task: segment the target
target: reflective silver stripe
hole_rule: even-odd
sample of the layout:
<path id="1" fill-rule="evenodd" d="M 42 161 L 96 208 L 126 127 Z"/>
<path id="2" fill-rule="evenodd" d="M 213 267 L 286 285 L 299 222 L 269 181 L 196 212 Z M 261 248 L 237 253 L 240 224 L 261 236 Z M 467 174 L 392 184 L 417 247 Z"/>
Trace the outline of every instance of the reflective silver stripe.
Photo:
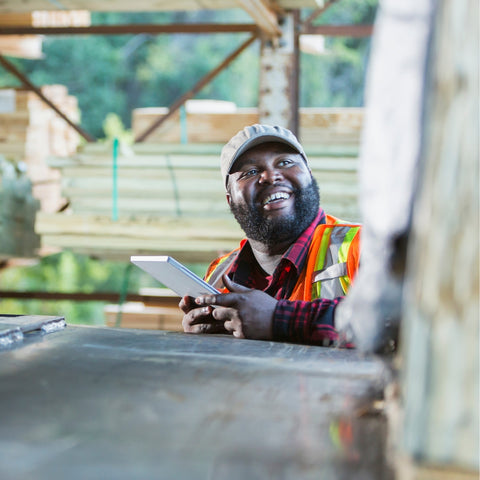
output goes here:
<path id="1" fill-rule="evenodd" d="M 320 298 L 333 299 L 340 296 L 344 296 L 345 293 L 340 282 L 338 278 L 331 279 L 322 281 L 321 285 Z"/>
<path id="2" fill-rule="evenodd" d="M 347 275 L 347 266 L 346 261 L 341 263 L 334 264 L 320 271 L 314 272 L 313 281 L 315 282 L 327 280 L 337 278 L 341 276 Z"/>
<path id="3" fill-rule="evenodd" d="M 329 246 L 327 251 L 323 269 L 313 273 L 312 283 L 320 282 L 320 298 L 325 298 L 332 299 L 346 294 L 339 279 L 339 277 L 347 275 L 347 270 L 345 261 L 339 264 L 339 252 L 347 234 L 351 230 L 352 226 L 334 226 L 331 233 Z"/>

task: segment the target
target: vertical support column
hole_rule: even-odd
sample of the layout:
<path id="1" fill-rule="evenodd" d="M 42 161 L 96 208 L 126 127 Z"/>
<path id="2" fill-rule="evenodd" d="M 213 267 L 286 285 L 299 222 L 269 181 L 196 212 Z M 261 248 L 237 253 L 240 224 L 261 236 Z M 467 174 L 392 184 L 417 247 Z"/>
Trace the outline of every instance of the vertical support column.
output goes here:
<path id="1" fill-rule="evenodd" d="M 415 469 L 406 470 L 405 458 L 401 459 L 399 480 L 411 480 L 421 478 L 441 478 L 430 474 L 433 465 L 442 470 L 442 478 L 449 480 L 478 478 L 480 468 L 479 455 L 479 285 L 480 281 L 479 216 L 480 212 L 479 189 L 479 59 L 478 55 L 479 35 L 478 29 L 479 7 L 477 0 L 436 1 L 435 25 L 429 62 L 429 73 L 426 85 L 422 165 L 409 242 L 407 270 L 403 308 L 402 355 L 404 359 L 403 385 L 405 418 L 401 445 L 406 455 L 413 460 Z"/>
<path id="2" fill-rule="evenodd" d="M 260 122 L 289 128 L 296 134 L 298 134 L 298 39 L 298 11 L 284 15 L 280 22 L 282 33 L 281 37 L 273 41 L 263 39 L 261 48 L 259 98 L 259 114 Z"/>

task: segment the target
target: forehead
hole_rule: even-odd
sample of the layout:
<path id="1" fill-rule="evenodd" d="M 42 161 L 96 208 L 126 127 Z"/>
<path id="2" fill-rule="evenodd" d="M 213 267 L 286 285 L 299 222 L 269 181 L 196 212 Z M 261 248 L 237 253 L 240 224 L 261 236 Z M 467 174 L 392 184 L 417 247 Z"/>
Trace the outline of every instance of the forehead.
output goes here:
<path id="1" fill-rule="evenodd" d="M 245 152 L 240 156 L 238 158 L 233 165 L 230 171 L 232 173 L 241 169 L 244 165 L 258 162 L 282 155 L 289 154 L 297 155 L 302 158 L 300 154 L 293 148 L 286 144 L 278 142 L 268 142 L 253 147 Z"/>

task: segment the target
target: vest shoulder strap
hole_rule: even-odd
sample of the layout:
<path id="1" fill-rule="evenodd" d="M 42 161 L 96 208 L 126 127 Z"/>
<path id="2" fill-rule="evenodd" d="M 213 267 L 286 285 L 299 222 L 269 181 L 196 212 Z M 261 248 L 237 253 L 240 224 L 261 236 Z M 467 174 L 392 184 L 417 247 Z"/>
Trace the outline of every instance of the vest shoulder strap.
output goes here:
<path id="1" fill-rule="evenodd" d="M 237 257 L 240 251 L 240 247 L 231 252 L 217 259 L 210 265 L 206 275 L 205 276 L 205 280 L 220 291 L 225 289 L 222 279 L 223 274 L 228 272 L 229 269 Z"/>

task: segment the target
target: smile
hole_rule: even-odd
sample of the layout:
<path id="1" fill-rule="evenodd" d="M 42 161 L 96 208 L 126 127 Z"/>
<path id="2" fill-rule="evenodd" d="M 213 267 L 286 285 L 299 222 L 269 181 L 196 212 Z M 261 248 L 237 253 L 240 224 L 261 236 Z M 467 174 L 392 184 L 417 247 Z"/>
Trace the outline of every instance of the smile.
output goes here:
<path id="1" fill-rule="evenodd" d="M 272 203 L 284 200 L 288 200 L 291 196 L 291 194 L 286 192 L 277 192 L 270 195 L 264 199 L 262 205 L 265 206 Z"/>

